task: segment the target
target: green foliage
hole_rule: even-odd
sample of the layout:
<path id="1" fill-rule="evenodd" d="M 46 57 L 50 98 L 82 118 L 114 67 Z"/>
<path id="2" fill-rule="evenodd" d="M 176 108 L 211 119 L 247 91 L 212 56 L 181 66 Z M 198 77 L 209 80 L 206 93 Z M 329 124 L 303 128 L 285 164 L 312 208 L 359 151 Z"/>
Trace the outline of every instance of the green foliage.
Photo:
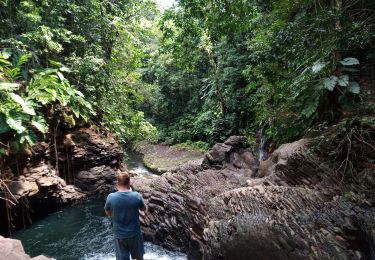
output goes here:
<path id="1" fill-rule="evenodd" d="M 16 69 L 22 66 L 22 60 L 17 61 L 12 59 L 19 64 L 4 64 L 3 69 L 0 73 L 6 78 L 6 82 L 13 82 L 22 77 L 29 81 L 24 75 L 33 75 L 27 91 L 35 100 L 43 105 L 51 103 L 58 103 L 60 107 L 54 107 L 62 113 L 65 113 L 63 107 L 68 106 L 76 118 L 83 118 L 86 122 L 94 110 L 96 115 L 94 122 L 103 127 L 118 134 L 122 140 L 155 136 L 154 129 L 144 119 L 141 113 L 134 108 L 142 99 L 137 90 L 142 86 L 137 70 L 141 65 L 146 54 L 143 48 L 149 37 L 148 32 L 148 20 L 153 18 L 156 12 L 155 5 L 152 0 L 128 1 L 93 0 L 85 1 L 36 1 L 26 0 L 16 1 L 12 0 L 0 2 L 0 32 L 2 36 L 0 40 L 0 50 L 11 50 L 14 59 L 18 53 L 31 53 L 30 59 L 22 71 Z M 67 118 L 70 125 L 74 125 L 75 121 Z M 64 74 L 66 78 L 60 78 Z M 0 88 L 6 87 L 2 84 Z"/>
<path id="2" fill-rule="evenodd" d="M 257 129 L 266 127 L 266 134 L 279 142 L 286 142 L 304 135 L 308 129 L 322 122 L 335 123 L 345 114 L 345 110 L 350 110 L 361 105 L 363 87 L 359 84 L 361 68 L 374 66 L 373 44 L 375 39 L 374 13 L 370 11 L 375 8 L 373 1 L 315 1 L 269 0 L 265 1 L 249 0 L 244 1 L 214 0 L 181 0 L 178 7 L 165 13 L 160 21 L 161 37 L 159 50 L 153 53 L 143 74 L 143 79 L 148 83 L 159 87 L 158 91 L 153 90 L 152 102 L 157 102 L 151 107 L 141 107 L 147 117 L 157 124 L 160 130 L 160 138 L 169 143 L 203 140 L 211 143 L 221 141 L 233 134 L 244 134 L 251 139 Z"/>
<path id="3" fill-rule="evenodd" d="M 57 111 L 67 107 L 71 108 L 76 118 L 82 118 L 87 121 L 90 114 L 93 114 L 91 104 L 85 100 L 83 94 L 74 88 L 58 69 L 46 69 L 36 72 L 30 77 L 26 73 L 28 72 L 21 73 L 30 56 L 29 54 L 15 56 L 15 60 L 10 61 L 11 55 L 6 55 L 0 56 L 1 61 L 0 70 L 6 72 L 0 76 L 0 99 L 1 103 L 0 110 L 0 134 L 2 149 L 6 147 L 8 151 L 15 153 L 28 146 L 32 146 L 38 141 L 37 133 L 46 134 L 48 130 L 47 115 L 42 112 L 53 108 L 53 112 L 57 117 Z M 13 81 L 17 80 L 19 83 L 6 81 Z M 22 78 L 22 74 L 27 75 Z M 7 73 L 10 71 L 14 73 Z M 29 81 L 25 79 L 30 78 Z"/>
<path id="4" fill-rule="evenodd" d="M 212 143 L 225 140 L 229 135 L 244 134 L 250 138 L 257 129 L 265 128 L 268 136 L 279 142 L 285 142 L 301 136 L 309 129 L 322 122 L 335 123 L 350 109 L 360 106 L 366 94 L 362 73 L 363 69 L 373 67 L 375 55 L 373 48 L 375 37 L 374 1 L 367 0 L 359 1 L 265 0 L 180 0 L 177 7 L 166 11 L 160 17 L 152 0 L 126 1 L 94 0 L 82 1 L 11 1 L 0 1 L 0 67 L 2 108 L 1 131 L 4 136 L 11 132 L 20 135 L 30 130 L 43 131 L 42 115 L 46 120 L 52 116 L 65 121 L 69 127 L 92 118 L 96 124 L 117 134 L 120 140 L 140 139 L 161 140 L 170 144 L 201 141 Z M 25 143 L 33 141 L 30 134 L 30 140 L 22 139 Z M 54 115 L 47 115 L 50 108 Z"/>
<path id="5" fill-rule="evenodd" d="M 175 147 L 183 149 L 189 151 L 194 151 L 207 152 L 211 147 L 211 145 L 207 143 L 202 141 L 193 142 L 189 140 L 185 142 L 173 145 L 173 147 Z"/>

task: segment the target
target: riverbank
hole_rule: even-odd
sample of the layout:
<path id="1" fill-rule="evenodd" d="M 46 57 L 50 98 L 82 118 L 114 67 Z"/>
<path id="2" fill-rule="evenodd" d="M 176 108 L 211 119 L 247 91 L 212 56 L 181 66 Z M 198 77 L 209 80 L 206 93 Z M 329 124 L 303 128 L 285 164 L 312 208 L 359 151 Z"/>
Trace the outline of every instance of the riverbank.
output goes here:
<path id="1" fill-rule="evenodd" d="M 138 142 L 133 146 L 134 151 L 143 155 L 143 161 L 146 167 L 152 171 L 161 174 L 168 171 L 172 170 L 186 163 L 199 165 L 203 161 L 204 153 L 198 150 L 189 150 L 177 147 L 170 146 L 161 144 L 152 144 L 144 142 Z"/>
<path id="2" fill-rule="evenodd" d="M 324 136 L 313 139 L 302 139 L 292 143 L 283 145 L 273 152 L 266 161 L 259 161 L 253 153 L 254 148 L 246 146 L 246 138 L 238 136 L 231 137 L 225 142 L 214 145 L 211 150 L 204 155 L 204 159 L 196 159 L 203 154 L 190 154 L 172 147 L 157 145 L 142 146 L 146 155 L 148 151 L 157 162 L 170 167 L 161 175 L 151 174 L 144 166 L 140 157 L 127 166 L 132 175 L 134 190 L 141 192 L 147 204 L 147 211 L 141 214 L 142 228 L 145 240 L 174 251 L 182 250 L 187 253 L 189 259 L 278 259 L 302 259 L 306 258 L 327 259 L 335 258 L 370 259 L 374 251 L 375 223 L 374 171 L 371 163 L 374 155 L 368 145 L 370 140 L 352 140 L 353 148 L 347 160 L 359 159 L 351 156 L 361 154 L 360 160 L 355 161 L 356 176 L 338 175 L 337 168 L 341 164 L 325 155 L 325 149 L 331 151 L 336 142 L 342 145 L 343 132 L 353 128 L 337 126 L 326 132 Z M 105 164 L 71 172 L 75 178 L 80 175 L 80 182 L 76 188 L 81 190 L 85 187 L 85 197 L 92 195 L 105 195 L 113 188 L 116 168 L 107 165 L 113 165 L 113 160 L 105 156 L 113 154 L 86 144 L 87 150 L 81 150 L 77 139 L 77 143 L 72 155 L 92 166 L 90 158 Z M 68 236 L 60 243 L 48 244 L 51 239 L 39 239 L 37 234 L 30 235 L 32 246 L 35 242 L 48 245 L 58 251 L 60 244 L 79 245 L 79 239 L 84 239 L 87 234 L 101 235 L 93 222 L 82 230 L 70 231 L 66 228 L 61 231 L 51 227 L 47 228 L 57 234 L 71 233 L 77 236 Z M 58 227 L 63 220 L 73 224 L 73 229 L 80 225 L 74 217 L 81 218 L 95 203 L 88 203 L 83 211 L 61 215 L 61 210 L 52 216 L 59 216 L 55 222 Z M 104 200 L 89 218 L 99 220 L 107 225 L 102 209 Z M 361 133 L 367 131 L 369 138 L 374 138 L 373 126 L 364 124 L 362 128 L 355 130 Z M 93 259 L 102 259 L 111 252 L 99 252 Z M 100 143 L 95 146 L 103 147 Z"/>

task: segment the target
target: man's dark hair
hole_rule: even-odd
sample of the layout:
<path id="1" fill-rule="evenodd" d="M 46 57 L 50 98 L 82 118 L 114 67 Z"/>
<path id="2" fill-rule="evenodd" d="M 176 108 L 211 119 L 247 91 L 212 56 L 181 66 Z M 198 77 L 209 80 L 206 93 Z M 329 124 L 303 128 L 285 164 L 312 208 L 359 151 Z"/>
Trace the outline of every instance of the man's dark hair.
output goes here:
<path id="1" fill-rule="evenodd" d="M 125 171 L 122 171 L 118 173 L 117 178 L 117 184 L 121 186 L 129 186 L 130 184 L 130 177 L 129 173 Z"/>

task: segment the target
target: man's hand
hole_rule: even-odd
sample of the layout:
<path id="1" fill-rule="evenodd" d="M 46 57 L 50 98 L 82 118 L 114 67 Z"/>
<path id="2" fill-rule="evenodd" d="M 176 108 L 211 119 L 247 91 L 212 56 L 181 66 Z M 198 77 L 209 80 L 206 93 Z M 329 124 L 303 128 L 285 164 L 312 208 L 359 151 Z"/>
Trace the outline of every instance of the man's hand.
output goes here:
<path id="1" fill-rule="evenodd" d="M 110 217 L 111 215 L 112 217 L 112 212 L 108 210 L 105 210 L 105 214 Z"/>

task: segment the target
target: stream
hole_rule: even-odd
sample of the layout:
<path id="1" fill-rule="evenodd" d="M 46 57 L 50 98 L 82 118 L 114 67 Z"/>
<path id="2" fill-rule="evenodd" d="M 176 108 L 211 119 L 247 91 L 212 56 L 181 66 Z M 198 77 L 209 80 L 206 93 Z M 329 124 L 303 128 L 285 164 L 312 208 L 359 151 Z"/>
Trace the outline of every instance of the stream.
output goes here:
<path id="1" fill-rule="evenodd" d="M 113 241 L 110 219 L 104 216 L 103 210 L 105 199 L 92 199 L 88 201 L 69 206 L 42 219 L 33 223 L 29 228 L 15 232 L 12 237 L 22 241 L 25 251 L 32 257 L 42 254 L 53 258 L 71 260 L 75 259 L 86 260 L 104 260 L 115 259 L 115 255 Z M 173 252 L 148 242 L 145 242 L 145 260 L 187 260 L 186 255 L 179 252 Z M 144 165 L 141 158 L 135 154 L 130 154 L 126 162 L 130 171 L 148 175 L 152 174 Z"/>

